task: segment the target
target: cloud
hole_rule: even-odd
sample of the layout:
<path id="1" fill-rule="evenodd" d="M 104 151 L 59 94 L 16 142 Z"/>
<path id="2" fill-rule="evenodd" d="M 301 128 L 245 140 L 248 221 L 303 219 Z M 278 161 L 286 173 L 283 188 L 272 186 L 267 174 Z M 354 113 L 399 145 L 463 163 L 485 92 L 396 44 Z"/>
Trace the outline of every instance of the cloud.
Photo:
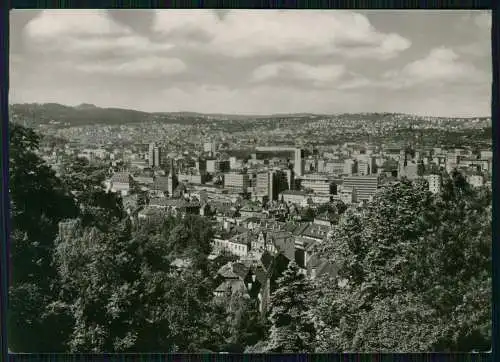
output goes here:
<path id="1" fill-rule="evenodd" d="M 275 80 L 293 80 L 306 81 L 318 84 L 328 84 L 336 81 L 345 73 L 345 67 L 342 65 L 325 65 L 313 66 L 298 62 L 275 62 L 273 63 L 265 64 L 255 69 L 252 74 L 252 80 L 255 82 L 261 82 Z"/>
<path id="2" fill-rule="evenodd" d="M 474 22 L 476 26 L 483 30 L 487 31 L 491 31 L 492 23 L 492 12 L 490 11 L 484 11 L 486 12 L 481 12 L 477 15 L 474 18 Z"/>
<path id="3" fill-rule="evenodd" d="M 174 34 L 186 34 L 186 41 L 178 46 L 195 46 L 199 49 L 236 58 L 271 55 L 291 56 L 305 54 L 329 55 L 338 54 L 350 58 L 367 58 L 386 59 L 394 57 L 411 46 L 410 41 L 395 33 L 383 33 L 376 30 L 365 15 L 347 11 L 282 11 L 268 10 L 264 11 L 240 10 L 231 11 L 222 19 L 211 11 L 171 10 L 167 11 L 158 11 L 153 29 L 167 39 Z M 189 32 L 196 32 L 206 34 L 201 42 L 189 37 Z"/>
<path id="4" fill-rule="evenodd" d="M 73 11 L 63 10 L 46 10 L 41 13 L 26 26 L 25 33 L 37 50 L 47 52 L 56 52 L 62 55 L 73 55 L 77 56 L 84 55 L 90 57 L 94 54 L 98 56 L 104 52 L 114 54 L 115 56 L 134 55 L 138 54 L 166 52 L 174 46 L 166 42 L 160 43 L 154 42 L 147 37 L 134 32 L 129 28 L 112 19 L 106 11 L 102 10 Z"/>
<path id="5" fill-rule="evenodd" d="M 104 62 L 92 64 L 86 64 L 68 65 L 83 72 L 97 74 L 128 76 L 145 76 L 149 75 L 153 76 L 162 75 L 170 75 L 180 73 L 186 71 L 186 65 L 180 59 L 172 58 L 150 57 L 145 57 L 123 62 Z"/>
<path id="6" fill-rule="evenodd" d="M 388 71 L 384 75 L 385 80 L 384 84 L 394 88 L 404 88 L 413 86 L 424 83 L 430 85 L 434 84 L 453 83 L 472 83 L 485 82 L 487 75 L 476 68 L 471 64 L 460 61 L 459 55 L 449 48 L 443 47 L 439 47 L 431 50 L 425 58 L 413 61 L 399 70 Z"/>
<path id="7" fill-rule="evenodd" d="M 120 25 L 110 19 L 105 11 L 99 10 L 44 10 L 34 19 L 29 22 L 25 29 L 29 36 L 35 39 L 50 39 L 58 37 L 73 37 L 85 35 L 103 36 L 104 35 L 117 35 L 130 34 L 131 32 L 128 28 Z"/>
<path id="8" fill-rule="evenodd" d="M 25 35 L 31 42 L 33 51 L 37 52 L 41 55 L 48 54 L 57 54 L 57 59 L 51 58 L 66 69 L 72 69 L 87 73 L 136 76 L 143 75 L 149 75 L 155 72 L 161 75 L 168 75 L 183 72 L 187 68 L 182 61 L 165 55 L 174 46 L 166 42 L 154 42 L 146 36 L 136 33 L 129 27 L 124 25 L 118 21 L 113 20 L 109 13 L 104 10 L 86 10 L 82 11 L 58 10 L 47 10 L 42 12 L 25 26 Z M 106 57 L 112 60 L 106 61 Z"/>

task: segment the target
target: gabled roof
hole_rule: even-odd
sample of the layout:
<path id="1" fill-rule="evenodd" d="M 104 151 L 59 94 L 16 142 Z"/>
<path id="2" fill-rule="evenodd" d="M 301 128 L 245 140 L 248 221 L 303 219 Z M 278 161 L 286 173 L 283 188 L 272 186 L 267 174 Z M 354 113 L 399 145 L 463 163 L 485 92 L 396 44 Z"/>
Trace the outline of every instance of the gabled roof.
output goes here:
<path id="1" fill-rule="evenodd" d="M 221 267 L 218 271 L 217 274 L 226 279 L 238 279 L 239 277 L 233 270 L 232 262 L 229 262 Z"/>
<path id="2" fill-rule="evenodd" d="M 215 290 L 216 293 L 220 292 L 228 294 L 233 294 L 238 291 L 241 291 L 246 292 L 246 290 L 244 282 L 238 279 L 236 280 L 227 280 L 221 283 Z"/>

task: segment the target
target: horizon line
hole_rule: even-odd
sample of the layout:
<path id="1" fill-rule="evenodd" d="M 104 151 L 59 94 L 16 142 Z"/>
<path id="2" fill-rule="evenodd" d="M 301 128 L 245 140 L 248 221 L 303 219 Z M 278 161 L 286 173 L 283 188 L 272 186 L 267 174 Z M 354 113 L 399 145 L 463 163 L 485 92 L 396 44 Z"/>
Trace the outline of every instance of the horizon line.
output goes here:
<path id="1" fill-rule="evenodd" d="M 43 105 L 52 104 L 72 108 L 76 108 L 80 106 L 92 106 L 101 109 L 118 109 L 153 114 L 161 114 L 188 113 L 211 116 L 231 116 L 254 117 L 287 116 L 301 115 L 322 116 L 350 115 L 357 114 L 388 114 L 412 116 L 424 118 L 448 118 L 461 119 L 484 118 L 491 118 L 491 115 L 487 116 L 472 115 L 464 116 L 454 116 L 426 115 L 402 112 L 376 111 L 341 112 L 330 112 L 332 113 L 320 112 L 316 113 L 312 112 L 284 112 L 261 114 L 239 113 L 210 112 L 192 111 L 148 111 L 135 108 L 127 108 L 123 106 L 102 106 L 91 103 L 82 102 L 82 103 L 76 105 L 72 105 L 56 102 L 9 102 L 9 107 L 15 105 Z"/>

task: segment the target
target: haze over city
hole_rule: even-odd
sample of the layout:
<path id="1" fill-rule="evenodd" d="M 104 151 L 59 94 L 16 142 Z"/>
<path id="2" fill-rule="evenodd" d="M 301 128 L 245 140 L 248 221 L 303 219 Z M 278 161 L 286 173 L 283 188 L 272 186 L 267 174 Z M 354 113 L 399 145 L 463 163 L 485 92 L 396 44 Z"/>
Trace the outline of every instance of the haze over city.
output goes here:
<path id="1" fill-rule="evenodd" d="M 111 10 L 13 10 L 11 14 L 10 103 L 55 102 L 70 105 L 89 103 L 104 107 L 116 107 L 159 112 L 189 111 L 207 113 L 251 114 L 304 113 L 397 112 L 423 115 L 459 117 L 490 116 L 491 76 L 490 13 L 483 11 L 337 11 L 149 10 L 115 11 Z"/>

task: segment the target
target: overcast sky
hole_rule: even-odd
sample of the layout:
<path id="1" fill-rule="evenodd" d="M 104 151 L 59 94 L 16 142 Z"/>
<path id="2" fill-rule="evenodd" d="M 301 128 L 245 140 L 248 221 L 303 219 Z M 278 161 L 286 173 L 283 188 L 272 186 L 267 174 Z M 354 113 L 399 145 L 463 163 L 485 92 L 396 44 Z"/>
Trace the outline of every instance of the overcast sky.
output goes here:
<path id="1" fill-rule="evenodd" d="M 54 102 L 72 105 L 88 103 L 106 107 L 119 107 L 150 111 L 182 111 L 253 114 L 307 112 L 322 113 L 357 112 L 399 112 L 441 116 L 489 116 L 491 92 L 491 13 L 483 11 L 372 11 L 168 10 L 12 10 L 10 18 L 10 102 Z"/>

